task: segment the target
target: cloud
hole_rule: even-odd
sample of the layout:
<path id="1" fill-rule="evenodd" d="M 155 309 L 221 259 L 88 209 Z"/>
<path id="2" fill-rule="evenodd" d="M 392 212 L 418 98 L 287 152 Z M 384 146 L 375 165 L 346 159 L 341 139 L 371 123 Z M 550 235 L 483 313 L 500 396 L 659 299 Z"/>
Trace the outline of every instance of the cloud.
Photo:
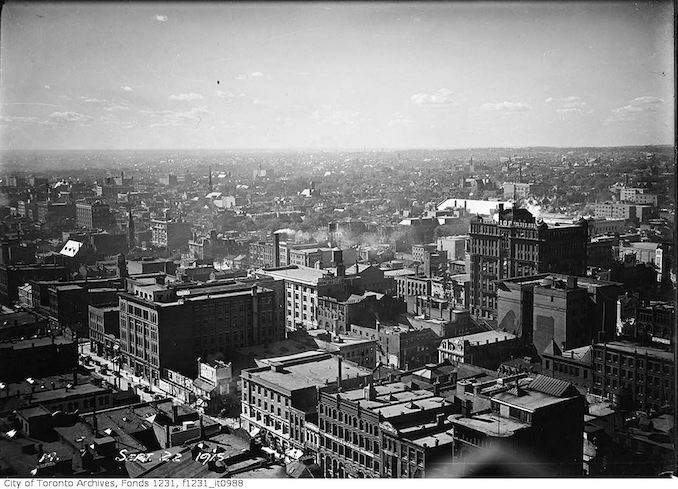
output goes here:
<path id="1" fill-rule="evenodd" d="M 164 15 L 158 15 L 160 14 L 156 15 L 155 16 L 155 20 L 159 22 L 164 22 L 168 21 L 168 17 Z"/>
<path id="2" fill-rule="evenodd" d="M 258 77 L 262 77 L 263 75 L 263 73 L 256 71 L 258 72 L 252 72 L 250 75 L 250 77 L 254 78 Z"/>
<path id="3" fill-rule="evenodd" d="M 392 113 L 391 119 L 387 122 L 388 127 L 407 126 L 411 125 L 415 123 L 415 121 L 407 116 L 406 116 L 399 112 Z"/>
<path id="4" fill-rule="evenodd" d="M 54 112 L 48 116 L 49 120 L 55 123 L 82 123 L 91 121 L 94 118 L 85 114 L 69 111 L 63 112 Z"/>
<path id="5" fill-rule="evenodd" d="M 108 102 L 104 99 L 92 98 L 84 97 L 84 96 L 79 98 L 82 98 L 80 99 L 87 103 L 94 103 L 98 104 L 100 103 L 104 103 Z"/>
<path id="6" fill-rule="evenodd" d="M 461 100 L 461 96 L 446 88 L 442 88 L 432 92 L 422 92 L 413 94 L 410 98 L 413 103 L 417 105 L 457 105 Z"/>
<path id="7" fill-rule="evenodd" d="M 604 121 L 605 125 L 616 122 L 630 122 L 635 121 L 641 116 L 656 112 L 660 106 L 664 105 L 664 100 L 660 98 L 652 96 L 641 96 L 633 99 L 626 105 L 617 108 L 613 110 L 611 116 Z"/>
<path id="8" fill-rule="evenodd" d="M 29 124 L 34 123 L 40 123 L 37 117 L 31 116 L 4 116 L 0 115 L 0 123 L 10 123 L 14 124 L 19 123 Z"/>
<path id="9" fill-rule="evenodd" d="M 121 86 L 121 90 L 128 92 L 132 92 L 133 90 L 133 88 L 129 86 Z"/>
<path id="10" fill-rule="evenodd" d="M 47 89 L 51 89 L 51 86 L 49 85 L 44 85 L 44 88 Z"/>
<path id="11" fill-rule="evenodd" d="M 182 93 L 184 94 L 170 95 L 169 99 L 173 100 L 180 101 L 189 101 L 200 100 L 204 99 L 204 96 L 200 94 L 194 93 Z"/>
<path id="12" fill-rule="evenodd" d="M 492 103 L 488 103 L 482 104 L 478 109 L 482 111 L 499 112 L 509 113 L 518 112 L 523 112 L 531 110 L 531 107 L 527 104 L 519 102 L 511 102 L 503 101 L 505 102 Z"/>
<path id="13" fill-rule="evenodd" d="M 618 108 L 613 111 L 615 113 L 627 113 L 650 112 L 656 111 L 658 107 L 664 103 L 664 100 L 660 98 L 651 96 L 642 96 L 635 98 L 627 105 Z"/>
<path id="14" fill-rule="evenodd" d="M 232 92 L 228 91 L 216 90 L 215 94 L 216 94 L 217 97 L 224 98 L 234 98 L 235 96 Z"/>
<path id="15" fill-rule="evenodd" d="M 593 113 L 593 111 L 584 100 L 577 96 L 567 96 L 569 97 L 558 98 L 548 97 L 545 102 L 554 106 L 555 111 L 560 114 L 588 113 L 589 114 Z"/>
<path id="16" fill-rule="evenodd" d="M 349 126 L 352 127 L 356 126 L 360 123 L 365 122 L 365 119 L 361 117 L 359 112 L 345 110 L 338 106 L 326 105 L 322 105 L 310 114 L 311 119 L 325 124 Z"/>
<path id="17" fill-rule="evenodd" d="M 236 80 L 247 80 L 248 78 L 249 77 L 245 74 L 237 74 L 235 77 Z"/>
<path id="18" fill-rule="evenodd" d="M 202 120 L 202 116 L 210 113 L 205 105 L 201 106 L 197 106 L 185 111 L 162 110 L 156 111 L 145 110 L 140 112 L 147 115 L 151 118 L 150 123 L 150 127 L 163 127 L 198 126 Z"/>

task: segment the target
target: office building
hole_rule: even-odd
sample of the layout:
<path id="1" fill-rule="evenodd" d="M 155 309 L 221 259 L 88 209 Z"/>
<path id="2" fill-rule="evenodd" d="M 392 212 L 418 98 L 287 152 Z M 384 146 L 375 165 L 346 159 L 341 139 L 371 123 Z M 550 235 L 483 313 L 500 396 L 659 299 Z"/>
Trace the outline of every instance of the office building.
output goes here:
<path id="1" fill-rule="evenodd" d="M 665 349 L 648 346 L 643 346 L 635 342 L 620 340 L 603 343 L 597 343 L 593 345 L 593 361 L 594 367 L 592 393 L 612 399 L 613 396 L 619 393 L 619 389 L 624 388 L 631 397 L 634 408 L 643 411 L 668 409 L 675 402 L 674 381 L 675 370 L 673 353 Z"/>
<path id="2" fill-rule="evenodd" d="M 537 222 L 527 209 L 515 208 L 507 210 L 498 210 L 497 221 L 487 218 L 479 217 L 472 221 L 470 226 L 471 278 L 471 311 L 477 316 L 491 318 L 497 315 L 497 306 L 496 281 L 509 278 L 533 275 L 546 272 L 565 273 L 575 275 L 584 275 L 586 270 L 586 245 L 588 238 L 586 220 L 570 225 L 550 226 L 542 222 Z"/>
<path id="3" fill-rule="evenodd" d="M 79 202 L 75 204 L 76 212 L 76 225 L 89 230 L 94 229 L 101 229 L 105 230 L 109 228 L 111 221 L 110 209 L 108 205 L 99 201 L 92 203 Z"/>
<path id="4" fill-rule="evenodd" d="M 217 284 L 200 287 L 170 288 L 156 284 L 154 278 L 129 281 L 128 292 L 120 293 L 120 338 L 124 367 L 156 385 L 164 368 L 176 371 L 188 376 L 195 376 L 196 361 L 198 357 L 208 360 L 226 354 L 239 347 L 255 345 L 284 338 L 283 326 L 275 320 L 273 291 L 255 285 L 239 284 L 221 285 Z"/>
<path id="5" fill-rule="evenodd" d="M 533 344 L 539 354 L 554 340 L 563 351 L 587 345 L 602 338 L 613 339 L 616 327 L 616 304 L 621 288 L 619 283 L 597 280 L 586 277 L 579 277 L 557 274 L 541 274 L 533 276 L 512 278 L 500 281 L 497 285 L 498 310 L 497 319 L 497 328 L 508 331 L 523 338 L 525 344 Z"/>
<path id="6" fill-rule="evenodd" d="M 337 383 L 346 389 L 359 387 L 372 377 L 372 372 L 327 353 L 317 352 L 309 352 L 280 358 L 267 360 L 263 366 L 242 371 L 242 413 L 240 417 L 242 426 L 253 437 L 259 437 L 264 444 L 281 454 L 291 450 L 303 450 L 306 442 L 306 422 L 316 419 L 318 406 L 318 388 L 331 383 Z"/>

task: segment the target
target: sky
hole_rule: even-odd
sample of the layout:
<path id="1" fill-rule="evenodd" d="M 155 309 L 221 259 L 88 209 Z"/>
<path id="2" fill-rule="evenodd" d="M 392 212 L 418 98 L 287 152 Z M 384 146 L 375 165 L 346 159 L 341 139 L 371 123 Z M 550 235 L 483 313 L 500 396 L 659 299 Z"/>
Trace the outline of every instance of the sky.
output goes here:
<path id="1" fill-rule="evenodd" d="M 609 146 L 673 144 L 675 129 L 673 5 L 669 2 L 560 2 L 321 3 L 73 3 L 18 3 L 7 0 L 2 11 L 0 42 L 0 147 L 6 149 L 370 149 L 559 146 Z"/>

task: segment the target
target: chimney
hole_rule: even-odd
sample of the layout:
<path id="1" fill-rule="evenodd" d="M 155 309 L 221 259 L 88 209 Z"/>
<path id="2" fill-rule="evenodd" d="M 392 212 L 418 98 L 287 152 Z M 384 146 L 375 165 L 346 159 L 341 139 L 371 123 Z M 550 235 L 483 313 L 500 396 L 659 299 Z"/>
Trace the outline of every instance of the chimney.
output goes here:
<path id="1" fill-rule="evenodd" d="M 441 426 L 444 424 L 445 418 L 445 414 L 441 413 L 436 415 L 436 422 L 437 426 Z"/>
<path id="2" fill-rule="evenodd" d="M 464 417 L 472 417 L 473 401 L 469 400 L 465 400 L 467 401 L 464 404 L 464 408 L 463 413 Z"/>
<path id="3" fill-rule="evenodd" d="M 178 423 L 178 406 L 174 404 L 172 406 L 173 421 L 175 424 Z"/>
<path id="4" fill-rule="evenodd" d="M 274 240 L 273 245 L 274 251 L 273 249 L 274 257 L 274 267 L 276 268 L 280 267 L 280 248 L 279 250 L 280 242 L 280 238 L 279 233 L 275 232 L 273 235 Z"/>
<path id="5" fill-rule="evenodd" d="M 342 358 L 339 354 L 337 357 L 337 386 L 339 393 L 341 390 L 342 370 Z"/>
<path id="6" fill-rule="evenodd" d="M 72 375 L 73 373 L 73 378 L 72 385 L 75 387 L 77 385 L 78 381 L 77 368 L 73 368 Z"/>
<path id="7" fill-rule="evenodd" d="M 578 280 L 576 276 L 568 276 L 567 279 L 567 288 L 570 289 L 576 289 L 578 286 Z"/>

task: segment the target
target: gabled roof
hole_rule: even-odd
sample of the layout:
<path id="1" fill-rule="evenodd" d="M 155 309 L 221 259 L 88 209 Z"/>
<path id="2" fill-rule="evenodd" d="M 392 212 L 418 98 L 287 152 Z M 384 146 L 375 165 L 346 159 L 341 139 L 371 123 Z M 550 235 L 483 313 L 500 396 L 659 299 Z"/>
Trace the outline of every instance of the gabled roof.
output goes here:
<path id="1" fill-rule="evenodd" d="M 528 386 L 529 389 L 547 394 L 552 396 L 561 398 L 564 397 L 569 397 L 578 395 L 578 392 L 570 382 L 542 375 L 538 375 Z"/>
<path id="2" fill-rule="evenodd" d="M 83 245 L 83 243 L 73 240 L 68 240 L 60 252 L 60 254 L 66 256 L 71 257 L 75 257 L 75 256 Z"/>

